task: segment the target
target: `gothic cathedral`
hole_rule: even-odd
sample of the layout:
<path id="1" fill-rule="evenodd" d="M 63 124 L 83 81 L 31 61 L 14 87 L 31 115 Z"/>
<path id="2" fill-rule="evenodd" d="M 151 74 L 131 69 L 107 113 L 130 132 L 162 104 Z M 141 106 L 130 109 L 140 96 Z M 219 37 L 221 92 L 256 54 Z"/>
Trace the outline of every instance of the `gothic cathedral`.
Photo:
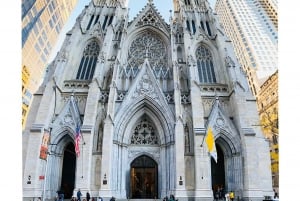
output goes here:
<path id="1" fill-rule="evenodd" d="M 92 197 L 101 197 L 108 201 L 112 196 L 118 199 L 161 199 L 172 194 L 180 201 L 196 200 L 201 201 L 212 201 L 220 190 L 225 193 L 233 190 L 236 198 L 255 201 L 262 200 L 265 196 L 273 194 L 268 143 L 260 131 L 256 101 L 249 89 L 246 76 L 236 59 L 231 42 L 224 34 L 207 0 L 174 0 L 169 22 L 165 22 L 151 0 L 144 7 L 131 22 L 128 17 L 127 0 L 94 0 L 89 3 L 78 17 L 74 26 L 66 35 L 64 42 L 56 57 L 48 67 L 44 81 L 36 93 L 23 135 L 23 200 L 41 197 L 49 200 L 55 198 L 57 190 L 63 190 L 66 198 L 72 198 L 79 188 L 84 197 L 88 191 Z M 205 140 L 208 128 L 211 128 L 214 137 L 217 156 L 217 162 L 211 157 Z M 49 134 L 50 142 L 44 143 L 45 132 Z M 47 149 L 42 157 L 43 146 Z"/>

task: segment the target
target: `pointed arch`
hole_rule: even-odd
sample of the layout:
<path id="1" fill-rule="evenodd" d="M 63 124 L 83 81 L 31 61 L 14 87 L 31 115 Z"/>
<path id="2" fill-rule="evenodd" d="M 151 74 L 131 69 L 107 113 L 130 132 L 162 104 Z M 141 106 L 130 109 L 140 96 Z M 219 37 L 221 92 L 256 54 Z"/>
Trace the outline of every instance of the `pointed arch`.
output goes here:
<path id="1" fill-rule="evenodd" d="M 222 152 L 224 159 L 222 158 L 223 162 L 222 167 L 224 170 L 225 190 L 239 189 L 239 190 L 243 189 L 243 162 L 242 155 L 243 157 L 242 148 L 242 143 L 241 138 L 237 129 L 235 126 L 223 110 L 219 102 L 219 99 L 216 99 L 209 116 L 207 123 L 207 127 L 212 128 L 216 144 Z M 236 195 L 241 196 L 240 192 L 236 191 Z"/>
<path id="2" fill-rule="evenodd" d="M 47 159 L 47 166 L 50 167 L 46 173 L 45 177 L 50 178 L 52 180 L 47 180 L 46 185 L 45 183 L 46 187 L 52 194 L 56 194 L 56 191 L 59 189 L 65 190 L 64 185 L 66 177 L 68 177 L 70 186 L 72 192 L 74 188 L 75 177 L 76 171 L 76 159 L 75 152 L 74 137 L 72 133 L 72 129 L 68 126 L 64 126 L 59 128 L 54 129 L 51 133 L 51 140 L 49 148 L 49 155 Z M 71 168 L 64 165 L 65 162 L 72 166 Z M 72 173 L 70 178 L 65 174 L 69 174 Z M 66 173 L 66 169 L 71 169 L 71 170 Z M 68 196 L 70 196 L 70 191 L 68 191 Z"/>
<path id="3" fill-rule="evenodd" d="M 68 141 L 72 141 L 74 144 L 75 140 L 75 130 L 69 126 L 66 125 L 64 126 L 55 125 L 55 126 L 51 132 L 51 144 L 56 144 L 54 145 L 62 144 L 66 143 Z"/>
<path id="4" fill-rule="evenodd" d="M 77 73 L 76 78 L 76 79 L 83 80 L 91 80 L 93 77 L 97 61 L 99 53 L 100 53 L 100 46 L 97 40 L 96 39 L 92 39 L 87 45 L 84 50 L 82 56 Z"/>
<path id="5" fill-rule="evenodd" d="M 116 127 L 114 136 L 114 140 L 115 140 L 122 144 L 130 144 L 130 138 L 132 133 L 133 128 L 140 119 L 145 115 L 151 120 L 155 126 L 157 131 L 157 135 L 159 139 L 160 145 L 163 145 L 174 141 L 174 134 L 173 130 L 174 122 L 174 117 L 169 114 L 166 110 L 155 101 L 154 101 L 149 97 L 139 97 L 129 106 L 124 108 L 123 112 L 118 112 L 115 118 L 118 122 L 115 122 Z"/>
<path id="6" fill-rule="evenodd" d="M 197 63 L 199 78 L 199 82 L 202 83 L 215 83 L 217 82 L 216 77 L 214 66 L 213 57 L 211 52 L 204 44 L 200 44 L 200 46 L 196 49 L 195 56 L 196 54 Z"/>

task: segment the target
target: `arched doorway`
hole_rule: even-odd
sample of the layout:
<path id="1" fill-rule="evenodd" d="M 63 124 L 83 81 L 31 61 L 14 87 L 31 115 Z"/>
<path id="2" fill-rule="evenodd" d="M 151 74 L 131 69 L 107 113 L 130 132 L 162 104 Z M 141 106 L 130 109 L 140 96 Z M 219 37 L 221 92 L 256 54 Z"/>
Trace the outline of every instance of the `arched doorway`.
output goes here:
<path id="1" fill-rule="evenodd" d="M 65 196 L 66 199 L 71 198 L 73 193 L 75 181 L 75 177 L 76 161 L 76 156 L 74 151 L 75 149 L 74 145 L 70 142 L 66 147 L 64 151 L 63 160 L 62 177 L 61 182 L 61 186 L 60 190 L 61 190 L 64 192 Z"/>
<path id="2" fill-rule="evenodd" d="M 148 198 L 152 199 L 157 198 L 157 189 L 158 184 L 157 179 L 157 173 L 158 167 L 157 169 L 157 164 L 154 160 L 149 157 L 145 155 L 142 155 L 134 160 L 131 164 L 130 177 L 130 197 L 133 198 Z"/>
<path id="3" fill-rule="evenodd" d="M 224 197 L 225 189 L 225 173 L 224 160 L 224 156 L 223 152 L 218 144 L 216 144 L 217 156 L 218 156 L 217 163 L 215 161 L 212 157 L 211 160 L 211 173 L 212 187 L 214 194 L 215 198 Z"/>

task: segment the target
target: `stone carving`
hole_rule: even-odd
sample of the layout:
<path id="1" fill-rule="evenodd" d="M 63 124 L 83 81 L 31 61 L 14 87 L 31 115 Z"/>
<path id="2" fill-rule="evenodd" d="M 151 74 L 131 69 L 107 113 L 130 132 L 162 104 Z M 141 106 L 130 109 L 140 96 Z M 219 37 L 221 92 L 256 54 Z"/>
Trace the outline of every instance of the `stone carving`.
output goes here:
<path id="1" fill-rule="evenodd" d="M 182 92 L 181 95 L 181 104 L 190 104 L 191 102 L 190 97 L 190 93 L 189 92 L 185 93 Z"/>
<path id="2" fill-rule="evenodd" d="M 166 99 L 169 104 L 173 104 L 174 102 L 174 92 L 168 92 L 164 94 Z"/>
<path id="3" fill-rule="evenodd" d="M 118 94 L 116 102 L 122 102 L 124 99 L 126 95 L 127 91 L 118 91 Z"/>
<path id="4" fill-rule="evenodd" d="M 108 90 L 104 91 L 101 91 L 100 98 L 100 102 L 103 103 L 107 103 L 108 102 L 109 92 Z"/>
<path id="5" fill-rule="evenodd" d="M 132 147 L 128 152 L 128 155 L 129 159 L 136 158 L 139 154 L 143 152 L 147 152 L 148 153 L 158 161 L 159 161 L 160 155 L 160 151 L 158 150 L 152 150 L 147 147 L 139 147 L 138 150 L 137 150 Z"/>
<path id="6" fill-rule="evenodd" d="M 104 63 L 105 62 L 105 58 L 106 54 L 102 51 L 102 53 L 101 51 L 97 59 L 97 62 Z"/>
<path id="7" fill-rule="evenodd" d="M 196 62 L 194 58 L 190 55 L 188 55 L 187 62 L 189 66 L 196 66 Z"/>
<path id="8" fill-rule="evenodd" d="M 225 59 L 225 63 L 227 67 L 235 67 L 235 63 L 233 61 L 230 56 L 227 56 Z"/>
<path id="9" fill-rule="evenodd" d="M 163 27 L 160 20 L 159 19 L 152 9 L 151 9 L 137 22 L 136 26 L 151 25 L 155 27 L 161 28 Z"/>
<path id="10" fill-rule="evenodd" d="M 132 74 L 134 78 L 140 68 L 138 67 L 143 64 L 145 59 L 148 58 L 149 63 L 152 68 L 156 78 L 160 77 L 165 78 L 170 77 L 171 72 L 172 73 L 168 67 L 167 60 L 167 50 L 166 46 L 159 36 L 149 33 L 145 33 L 145 34 L 138 36 L 132 43 L 129 49 L 128 56 L 128 65 L 126 70 L 126 74 Z"/>
<path id="11" fill-rule="evenodd" d="M 73 122 L 72 117 L 70 113 L 67 113 L 64 117 L 64 123 L 69 124 L 69 123 L 72 124 Z"/>
<path id="12" fill-rule="evenodd" d="M 151 123 L 145 118 L 143 118 L 139 124 L 138 124 L 134 130 L 134 132 L 131 137 L 131 144 L 144 145 L 157 145 L 159 144 L 159 140 L 158 138 L 155 130 Z"/>
<path id="13" fill-rule="evenodd" d="M 139 96 L 144 96 L 146 95 L 150 97 L 159 103 L 158 96 L 155 91 L 153 84 L 150 78 L 149 79 L 149 75 L 146 74 L 142 76 L 142 78 L 137 85 L 136 89 L 133 96 L 132 97 L 133 99 Z"/>

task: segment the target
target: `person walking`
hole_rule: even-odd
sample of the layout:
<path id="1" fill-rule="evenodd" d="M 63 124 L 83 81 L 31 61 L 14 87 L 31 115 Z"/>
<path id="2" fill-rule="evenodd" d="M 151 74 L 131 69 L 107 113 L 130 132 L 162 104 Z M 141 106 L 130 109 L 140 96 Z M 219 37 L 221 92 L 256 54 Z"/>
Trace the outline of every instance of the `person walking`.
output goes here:
<path id="1" fill-rule="evenodd" d="M 78 189 L 77 194 L 77 201 L 81 201 L 81 197 L 82 195 L 80 189 Z"/>
<path id="2" fill-rule="evenodd" d="M 86 194 L 86 197 L 87 201 L 91 200 L 90 199 L 90 195 L 88 191 Z"/>

